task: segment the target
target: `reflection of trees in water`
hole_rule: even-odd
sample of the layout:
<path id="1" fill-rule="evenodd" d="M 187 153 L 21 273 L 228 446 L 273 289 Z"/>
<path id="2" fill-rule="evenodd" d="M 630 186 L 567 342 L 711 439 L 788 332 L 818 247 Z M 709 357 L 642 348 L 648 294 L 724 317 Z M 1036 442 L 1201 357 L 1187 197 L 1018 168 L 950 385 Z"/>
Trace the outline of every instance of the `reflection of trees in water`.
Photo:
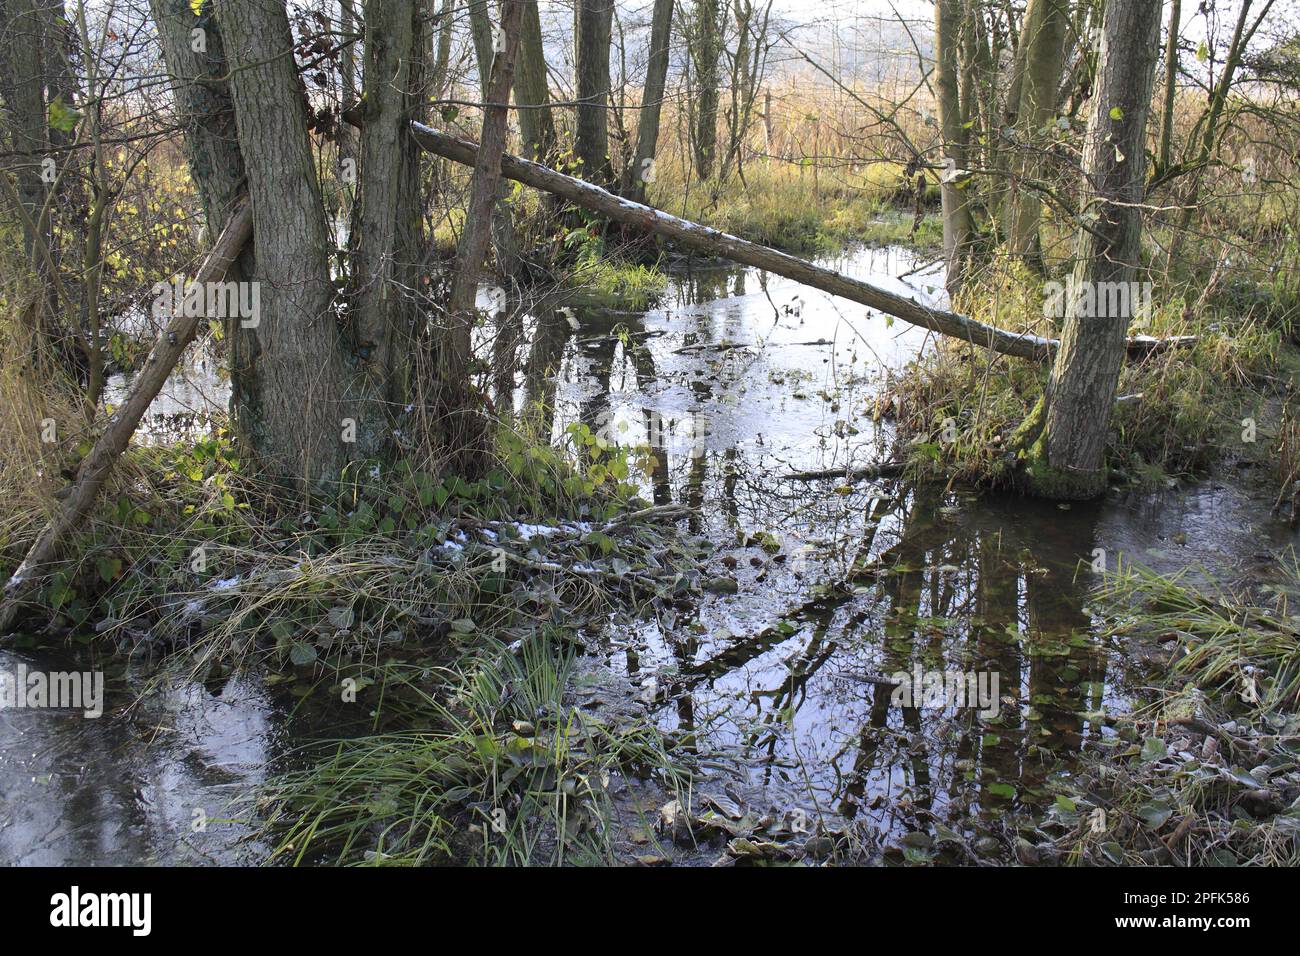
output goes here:
<path id="1" fill-rule="evenodd" d="M 762 784 L 771 783 L 779 751 L 790 746 L 786 722 L 810 701 L 842 685 L 862 689 L 865 716 L 852 741 L 832 742 L 832 766 L 810 767 L 816 788 L 829 788 L 830 804 L 851 819 L 877 794 L 907 787 L 913 809 L 964 812 L 977 805 L 992 814 L 1008 809 L 1011 800 L 997 783 L 1014 787 L 1022 799 L 1043 784 L 1052 762 L 1042 748 L 1061 756 L 1079 750 L 1084 741 L 1081 711 L 1095 709 L 1097 701 L 1084 701 L 1083 685 L 1099 687 L 1106 674 L 1102 651 L 1086 641 L 1064 653 L 1071 635 L 1088 633 L 1088 618 L 1082 611 L 1086 589 L 1067 565 L 1038 566 L 1025 555 L 1039 529 L 1007 515 L 1004 522 L 969 522 L 942 513 L 946 498 L 939 488 L 924 487 L 896 497 L 875 499 L 862 547 L 878 555 L 875 598 L 848 600 L 840 593 L 818 596 L 784 619 L 799 626 L 798 636 L 776 626 L 729 642 L 702 661 L 692 660 L 696 648 L 674 647 L 680 678 L 660 696 L 684 718 L 697 712 L 701 701 L 683 702 L 700 694 L 720 706 L 713 686 L 795 638 L 798 645 L 760 671 L 780 675 L 771 686 L 749 690 L 749 706 L 762 712 L 757 726 L 740 741 L 749 755 L 765 757 Z M 889 683 L 860 681 L 843 672 L 857 663 L 845 656 L 865 642 L 875 651 L 870 671 L 879 678 L 920 665 L 925 671 L 997 672 L 1002 706 L 998 723 L 984 723 L 974 710 L 894 706 Z M 892 517 L 898 522 L 894 544 L 876 553 L 871 536 Z M 831 731 L 811 725 L 795 732 L 833 738 Z M 851 700 L 837 706 L 854 711 Z"/>
<path id="2" fill-rule="evenodd" d="M 1018 700 L 1027 686 L 1031 710 L 1003 701 L 999 722 L 984 726 L 971 709 L 950 713 L 902 708 L 902 725 L 911 735 L 924 726 L 929 743 L 946 748 L 952 760 L 936 761 L 950 776 L 941 783 L 953 808 L 962 809 L 977 803 L 990 813 L 1007 808 L 1012 800 L 994 783 L 1011 784 L 1022 799 L 1043 785 L 1052 763 L 1039 748 L 1061 755 L 1080 750 L 1083 740 L 1084 681 L 1098 688 L 1105 676 L 1105 659 L 1099 648 L 1086 641 L 1062 654 L 1072 635 L 1088 634 L 1089 619 L 1082 611 L 1086 590 L 1069 567 L 1050 564 L 1041 568 L 1021 558 L 1022 534 L 1034 535 L 1037 527 L 1017 524 L 1013 516 L 999 527 L 968 527 L 942 519 L 935 492 L 917 491 L 897 545 L 883 559 L 898 569 L 884 578 L 882 592 L 889 602 L 881 673 L 909 670 L 918 662 L 924 669 L 995 672 L 999 677 L 999 696 Z M 861 739 L 852 782 L 844 791 L 858 803 L 868 789 L 867 776 L 878 767 L 880 752 L 888 734 L 889 688 L 875 687 L 871 717 Z M 909 763 L 920 806 L 931 800 L 928 760 L 923 767 L 914 757 Z M 973 779 L 954 769 L 958 761 L 973 761 Z M 959 569 L 953 574 L 938 571 L 944 565 Z"/>
<path id="3" fill-rule="evenodd" d="M 1051 764 L 1042 748 L 1061 754 L 1080 750 L 1086 734 L 1080 712 L 1097 709 L 1098 700 L 1084 700 L 1084 687 L 1099 687 L 1105 676 L 1105 659 L 1090 643 L 1068 648 L 1071 633 L 1088 633 L 1083 586 L 1065 566 L 1037 567 L 1028 554 L 1084 552 L 1076 526 L 1069 541 L 1043 538 L 1046 522 L 990 507 L 951 516 L 943 511 L 948 496 L 933 486 L 875 500 L 866 528 L 894 528 L 892 545 L 878 552 L 870 538 L 843 547 L 871 550 L 887 571 L 878 575 L 873 597 L 821 593 L 789 617 L 801 629 L 787 653 L 790 632 L 769 629 L 715 646 L 690 631 L 699 609 L 681 614 L 664 643 L 677 664 L 677 676 L 657 699 L 675 710 L 677 728 L 692 742 L 720 729 L 718 709 L 745 706 L 719 699 L 712 686 L 760 661 L 771 686 L 752 690 L 749 705 L 759 721 L 739 743 L 767 755 L 765 778 L 778 766 L 777 753 L 790 746 L 785 719 L 810 703 L 862 716 L 848 739 L 833 741 L 832 765 L 809 769 L 843 814 L 854 817 L 875 792 L 907 786 L 913 808 L 1001 812 L 1012 802 L 1003 785 L 1011 784 L 1022 798 L 1042 784 Z M 687 523 L 694 534 L 737 527 L 836 530 L 845 515 L 824 519 L 808 516 L 808 509 L 834 511 L 802 489 L 781 488 L 736 445 L 718 448 L 716 414 L 729 414 L 722 400 L 748 373 L 744 358 L 708 348 L 739 336 L 743 317 L 734 302 L 685 310 L 681 343 L 711 358 L 681 383 L 691 391 L 691 408 L 677 433 L 643 402 L 639 412 L 657 461 L 652 481 L 655 503 L 670 502 L 674 485 L 691 512 Z M 577 313 L 583 328 L 576 342 L 563 314 L 540 309 L 524 382 L 528 406 L 543 409 L 548 436 L 554 417 L 555 378 L 567 345 L 582 356 L 585 379 L 578 418 L 594 430 L 611 421 L 614 393 L 646 396 L 662 383 L 641 316 Z M 1013 698 L 996 724 L 986 724 L 973 709 L 896 708 L 888 683 L 855 682 L 841 673 L 865 643 L 872 674 L 885 676 L 920 665 L 924 670 L 998 673 L 1000 696 Z M 743 293 L 745 275 L 713 270 L 697 274 L 682 286 L 688 299 Z M 846 686 L 859 697 L 845 701 L 819 699 L 831 688 Z M 634 678 L 642 665 L 636 649 L 627 650 L 627 671 Z M 824 739 L 840 732 L 811 726 L 797 730 Z M 764 656 L 775 650 L 782 658 L 768 663 Z M 712 435 L 707 444 L 689 439 Z"/>

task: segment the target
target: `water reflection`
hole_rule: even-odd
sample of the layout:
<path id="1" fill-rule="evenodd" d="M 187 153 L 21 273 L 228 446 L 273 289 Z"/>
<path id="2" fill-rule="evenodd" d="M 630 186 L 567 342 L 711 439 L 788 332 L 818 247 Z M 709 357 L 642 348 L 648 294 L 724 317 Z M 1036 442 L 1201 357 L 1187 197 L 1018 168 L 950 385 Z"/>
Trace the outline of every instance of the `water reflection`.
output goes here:
<path id="1" fill-rule="evenodd" d="M 661 606 L 643 622 L 622 622 L 603 636 L 602 666 L 641 689 L 663 727 L 703 755 L 724 755 L 744 785 L 771 804 L 860 822 L 883 832 L 998 819 L 1011 808 L 1042 802 L 1052 769 L 1105 733 L 1097 713 L 1124 709 L 1142 675 L 1094 635 L 1088 606 L 1095 549 L 1169 570 L 1197 564 L 1229 577 L 1297 537 L 1240 488 L 1213 483 L 1063 510 L 1047 503 L 869 483 L 804 483 L 784 478 L 790 471 L 867 463 L 885 454 L 892 437 L 871 415 L 871 400 L 887 377 L 926 347 L 927 334 L 755 270 L 695 269 L 675 280 L 662 307 L 639 315 L 584 307 L 555 298 L 507 302 L 475 338 L 495 404 L 537 437 L 557 439 L 576 421 L 625 443 L 649 445 L 657 463 L 643 491 L 657 503 L 688 506 L 687 529 L 723 547 L 702 573 L 722 584 L 694 607 Z M 229 862 L 240 859 L 238 823 L 193 832 L 194 810 L 218 808 L 265 777 L 297 743 L 338 732 L 329 718 L 271 692 L 256 674 L 178 683 L 136 704 L 145 674 L 126 667 L 110 678 L 108 714 L 98 722 L 45 713 L 0 713 L 0 863 Z M 995 720 L 967 708 L 902 706 L 894 701 L 890 674 L 926 669 L 997 673 L 1002 706 Z M 941 294 L 939 277 L 899 250 L 863 250 L 831 266 L 934 302 Z M 194 395 L 164 394 L 163 412 L 183 412 L 222 385 L 209 375 Z M 59 660 L 57 653 L 0 652 L 0 667 Z"/>

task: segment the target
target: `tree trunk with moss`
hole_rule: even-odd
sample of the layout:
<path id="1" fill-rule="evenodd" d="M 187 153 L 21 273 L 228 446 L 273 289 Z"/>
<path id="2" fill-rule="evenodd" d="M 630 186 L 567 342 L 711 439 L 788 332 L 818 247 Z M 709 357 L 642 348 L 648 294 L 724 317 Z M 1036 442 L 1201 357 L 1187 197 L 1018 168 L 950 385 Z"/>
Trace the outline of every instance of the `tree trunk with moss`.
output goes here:
<path id="1" fill-rule="evenodd" d="M 1141 243 L 1141 211 L 1145 181 L 1145 139 L 1157 57 L 1161 7 L 1150 0 L 1110 0 L 1105 11 L 1101 48 L 1084 157 L 1084 171 L 1090 199 L 1083 215 L 1096 220 L 1079 233 L 1073 292 L 1067 299 L 1065 324 L 1044 398 L 1034 417 L 1043 427 L 1028 453 L 1027 474 L 1033 492 L 1050 498 L 1085 499 L 1100 495 L 1106 484 L 1105 451 L 1115 391 L 1126 352 L 1125 338 L 1136 295 L 1110 297 L 1107 290 L 1128 288 L 1135 278 Z"/>

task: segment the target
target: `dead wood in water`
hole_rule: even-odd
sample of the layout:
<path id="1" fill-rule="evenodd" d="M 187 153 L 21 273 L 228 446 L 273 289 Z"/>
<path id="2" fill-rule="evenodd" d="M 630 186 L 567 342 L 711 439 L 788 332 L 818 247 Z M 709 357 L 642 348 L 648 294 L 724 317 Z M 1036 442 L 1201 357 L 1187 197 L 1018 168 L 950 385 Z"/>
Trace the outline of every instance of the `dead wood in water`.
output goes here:
<path id="1" fill-rule="evenodd" d="M 923 328 L 963 340 L 1002 354 L 1038 360 L 1051 359 L 1060 341 L 1026 333 L 1009 332 L 956 313 L 938 309 L 771 248 L 672 215 L 652 207 L 621 198 L 597 186 L 512 155 L 502 155 L 501 172 L 504 177 L 547 192 L 627 226 L 669 238 L 695 251 L 758 268 L 861 304 Z M 412 121 L 412 133 L 423 150 L 472 167 L 476 165 L 478 145 Z M 1130 356 L 1142 356 L 1195 341 L 1190 335 L 1163 340 L 1143 335 L 1127 341 Z"/>
<path id="2" fill-rule="evenodd" d="M 785 480 L 800 481 L 811 481 L 827 479 L 861 480 L 898 477 L 905 471 L 906 462 L 885 462 L 879 464 L 855 468 L 847 467 L 789 473 L 782 476 Z"/>
<path id="3" fill-rule="evenodd" d="M 0 599 L 0 634 L 6 633 L 12 628 L 22 596 L 41 580 L 45 567 L 57 557 L 67 538 L 91 509 L 109 474 L 128 445 L 141 419 L 207 317 L 203 314 L 186 315 L 186 308 L 174 312 L 151 352 L 145 367 L 136 379 L 124 403 L 110 416 L 107 427 L 81 465 L 76 476 L 51 519 L 5 586 Z M 221 280 L 251 237 L 253 220 L 250 206 L 246 202 L 232 217 L 196 273 L 194 283 L 199 284 Z"/>

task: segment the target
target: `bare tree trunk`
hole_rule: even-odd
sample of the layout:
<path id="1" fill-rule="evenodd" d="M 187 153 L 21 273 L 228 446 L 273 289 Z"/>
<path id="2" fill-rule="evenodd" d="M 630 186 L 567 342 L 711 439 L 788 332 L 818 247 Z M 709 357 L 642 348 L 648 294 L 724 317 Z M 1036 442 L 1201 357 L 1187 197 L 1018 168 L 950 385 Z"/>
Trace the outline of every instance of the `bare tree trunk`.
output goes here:
<path id="1" fill-rule="evenodd" d="M 448 312 L 449 332 L 440 351 L 440 386 L 443 391 L 442 412 L 446 417 L 445 428 L 454 465 L 465 471 L 472 471 L 482 450 L 482 425 L 472 417 L 476 415 L 469 395 L 472 330 L 476 317 L 475 303 L 478 279 L 490 242 L 491 209 L 498 199 L 501 183 L 501 161 L 506 145 L 508 106 L 525 0 L 503 0 L 497 55 L 492 59 L 485 91 L 481 144 L 476 156 L 465 228 L 461 236 Z"/>
<path id="2" fill-rule="evenodd" d="M 1176 97 L 1178 66 L 1178 43 L 1181 19 L 1181 0 L 1170 0 L 1170 6 L 1165 53 L 1164 92 L 1161 129 L 1157 160 L 1158 169 L 1166 169 L 1170 164 L 1175 101 Z"/>
<path id="3" fill-rule="evenodd" d="M 1092 198 L 1088 212 L 1097 214 L 1095 224 L 1080 230 L 1073 292 L 1068 299 L 1061 342 L 1040 410 L 1043 431 L 1028 455 L 1028 475 L 1033 492 L 1052 498 L 1090 498 L 1102 493 L 1106 484 L 1105 450 L 1115 391 L 1125 354 L 1125 336 L 1137 295 L 1109 296 L 1109 289 L 1129 290 L 1135 276 L 1141 245 L 1141 204 L 1144 191 L 1146 130 L 1158 50 L 1161 6 L 1149 0 L 1109 0 L 1105 11 L 1099 63 L 1084 156 L 1084 171 Z"/>
<path id="4" fill-rule="evenodd" d="M 468 0 L 472 37 L 479 71 L 481 96 L 485 112 L 490 104 L 495 104 L 490 92 L 491 70 L 502 37 L 493 26 L 489 13 L 488 0 Z M 495 251 L 498 270 L 503 278 L 510 279 L 521 276 L 522 266 L 511 206 L 505 201 L 506 194 L 504 188 L 490 208 L 492 244 Z M 502 104 L 508 104 L 511 89 L 507 87 Z"/>
<path id="5" fill-rule="evenodd" d="M 55 163 L 63 171 L 71 157 L 50 152 L 60 135 L 47 121 L 47 107 L 59 93 L 53 80 L 65 71 L 59 68 L 60 56 L 52 31 L 54 13 L 48 0 L 5 0 L 0 5 L 0 92 L 5 108 L 3 123 L 11 155 L 5 164 L 16 183 L 16 197 L 23 210 L 18 223 L 22 238 L 22 247 L 36 281 L 21 312 L 32 366 L 44 374 L 57 371 L 68 385 L 75 385 L 90 374 L 92 348 L 76 326 L 77 312 L 70 301 L 60 306 L 59 250 L 51 216 L 51 192 L 47 176 Z M 69 182 L 77 180 L 65 172 L 61 180 Z"/>
<path id="6" fill-rule="evenodd" d="M 367 37 L 383 37 L 385 42 L 365 44 L 365 120 L 360 143 L 360 174 L 356 213 L 350 241 L 355 253 L 353 262 L 352 343 L 359 379 L 355 388 L 365 407 L 356 417 L 357 454 L 362 457 L 378 457 L 387 446 L 392 418 L 406 405 L 408 361 L 419 315 L 419 266 L 423 250 L 419 166 L 421 152 L 409 133 L 409 123 L 423 114 L 423 45 L 419 0 L 392 0 L 365 5 L 365 29 Z"/>
<path id="7" fill-rule="evenodd" d="M 23 229 L 24 252 L 34 264 L 38 261 L 36 253 L 40 241 L 49 242 L 49 220 L 45 213 L 47 184 L 42 178 L 43 164 L 49 153 L 49 126 L 46 119 L 45 60 L 48 53 L 43 47 L 46 34 L 42 4 L 37 0 L 5 0 L 0 7 L 0 90 L 8 115 L 6 124 L 15 158 L 10 169 L 17 182 L 17 192 L 30 217 L 31 227 Z"/>
<path id="8" fill-rule="evenodd" d="M 1037 191 L 1024 186 L 1024 180 L 1040 179 L 1044 165 L 1041 158 L 1044 140 L 1041 132 L 1055 116 L 1057 95 L 1064 62 L 1066 33 L 1070 24 L 1069 0 L 1029 0 L 1020 41 L 1024 63 L 1017 116 L 1019 154 L 1013 163 L 1016 175 L 1013 187 L 1008 231 L 1012 253 L 1025 258 L 1036 259 L 1039 254 L 1039 227 L 1041 204 Z"/>
<path id="9" fill-rule="evenodd" d="M 935 0 L 935 49 L 939 114 L 946 168 L 941 183 L 944 252 L 947 264 L 946 285 L 950 293 L 955 295 L 961 286 L 965 270 L 965 264 L 974 231 L 972 217 L 957 172 L 966 168 L 966 156 L 962 141 L 962 111 L 959 101 L 957 48 L 961 32 L 962 0 Z"/>
<path id="10" fill-rule="evenodd" d="M 452 29 L 456 0 L 428 0 L 429 11 L 437 25 L 436 33 L 431 38 L 429 75 L 431 96 L 435 99 L 444 98 L 446 91 L 453 34 Z M 438 12 L 434 15 L 434 6 L 439 3 Z"/>
<path id="11" fill-rule="evenodd" d="M 693 131 L 695 170 L 700 180 L 708 180 L 713 174 L 717 148 L 717 126 L 720 89 L 719 62 L 721 51 L 722 11 L 718 0 L 695 0 L 690 52 L 694 66 L 698 90 L 696 98 Z"/>
<path id="12" fill-rule="evenodd" d="M 550 101 L 540 19 L 536 0 L 527 0 L 522 15 L 519 56 L 515 79 L 515 95 L 524 157 L 548 164 L 556 145 L 556 133 Z"/>
<path id="13" fill-rule="evenodd" d="M 611 173 L 608 155 L 608 111 L 611 86 L 609 62 L 612 33 L 613 0 L 577 0 L 576 80 L 577 96 L 575 131 L 575 153 L 583 164 L 583 177 L 589 181 L 603 184 L 609 182 Z"/>
<path id="14" fill-rule="evenodd" d="M 661 111 L 666 88 L 674 0 L 655 0 L 652 19 L 647 75 L 643 89 L 634 162 L 629 171 L 630 184 L 624 193 L 635 201 L 644 202 L 648 178 L 652 173 L 660 127 Z"/>
<path id="15" fill-rule="evenodd" d="M 216 6 L 230 67 L 229 79 L 240 147 L 247 170 L 254 225 L 255 281 L 259 283 L 260 313 L 251 334 L 247 366 L 232 370 L 234 425 L 266 473 L 312 489 L 337 481 L 349 454 L 348 435 L 358 430 L 345 403 L 347 368 L 334 309 L 328 266 L 331 243 L 322 204 L 307 126 L 307 98 L 292 55 L 293 41 L 285 7 L 280 0 L 224 0 Z"/>
<path id="16" fill-rule="evenodd" d="M 965 0 L 964 21 L 961 56 L 962 81 L 961 104 L 965 125 L 963 132 L 968 162 L 978 166 L 990 166 L 990 137 L 996 129 L 996 74 L 995 61 L 989 42 L 981 0 Z"/>
<path id="17" fill-rule="evenodd" d="M 341 108 L 345 111 L 352 108 L 357 101 L 356 66 L 356 44 L 344 46 L 340 54 Z M 340 162 L 351 160 L 355 162 L 358 156 L 358 146 L 354 130 L 347 124 L 340 124 L 338 131 L 337 140 Z M 354 0 L 339 0 L 340 18 L 339 22 L 340 32 L 346 34 L 357 32 L 360 23 L 356 12 Z M 413 117 L 419 119 L 424 117 Z"/>

